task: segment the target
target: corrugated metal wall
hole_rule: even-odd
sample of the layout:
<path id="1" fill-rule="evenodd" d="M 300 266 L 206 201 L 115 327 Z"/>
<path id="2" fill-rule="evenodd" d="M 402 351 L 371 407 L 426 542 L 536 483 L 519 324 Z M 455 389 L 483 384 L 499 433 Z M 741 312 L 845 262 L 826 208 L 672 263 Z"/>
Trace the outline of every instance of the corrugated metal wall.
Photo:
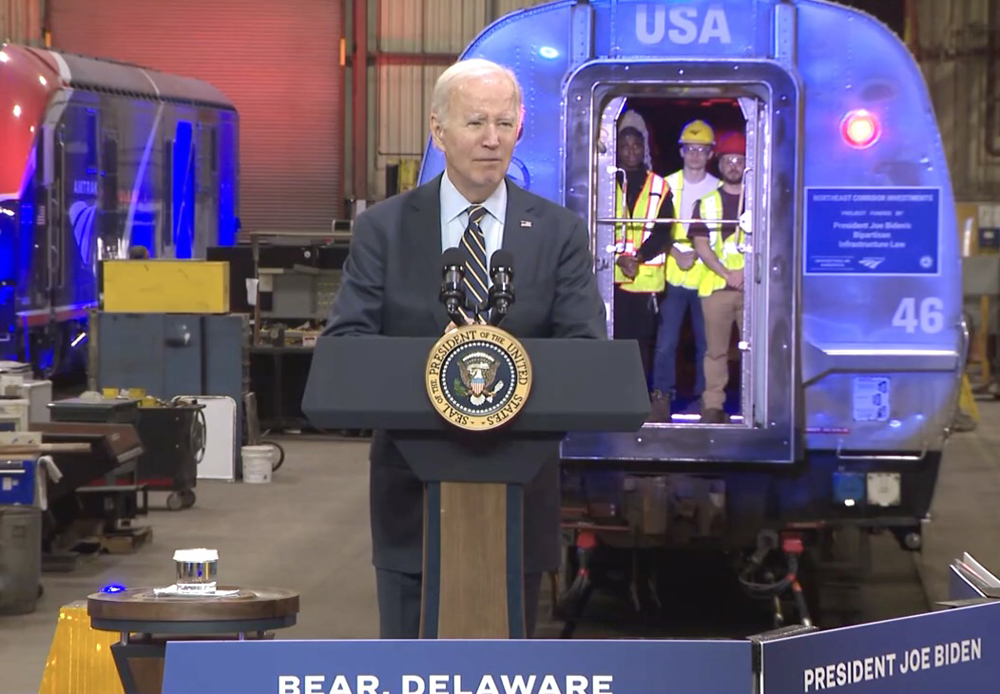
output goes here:
<path id="1" fill-rule="evenodd" d="M 970 201 L 1000 201 L 1000 64 L 1000 3 L 996 0 L 915 0 L 916 24 L 911 26 L 910 45 L 922 67 L 928 84 L 948 158 L 956 199 Z"/>
<path id="2" fill-rule="evenodd" d="M 0 42 L 10 42 L 34 45 L 39 45 L 42 40 L 42 28 L 43 0 L 2 0 L 0 4 Z"/>
<path id="3" fill-rule="evenodd" d="M 428 117 L 431 93 L 436 79 L 457 57 L 479 32 L 496 19 L 516 10 L 541 4 L 548 0 L 370 0 L 377 3 L 374 39 L 376 91 L 373 140 L 368 169 L 369 197 L 379 199 L 386 194 L 386 166 L 402 162 L 419 162 L 428 134 Z"/>
<path id="4" fill-rule="evenodd" d="M 53 47 L 82 54 L 114 58 L 209 81 L 234 101 L 241 115 L 241 163 L 240 210 L 243 231 L 329 232 L 333 219 L 342 217 L 343 183 L 343 70 L 339 61 L 339 42 L 342 36 L 341 3 L 328 0 L 170 0 L 48 0 Z"/>

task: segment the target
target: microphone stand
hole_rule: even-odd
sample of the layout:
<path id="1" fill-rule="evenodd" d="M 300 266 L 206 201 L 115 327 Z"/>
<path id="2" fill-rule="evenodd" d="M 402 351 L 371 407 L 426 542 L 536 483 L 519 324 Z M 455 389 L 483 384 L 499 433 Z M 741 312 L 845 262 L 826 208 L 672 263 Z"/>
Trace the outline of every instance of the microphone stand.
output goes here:
<path id="1" fill-rule="evenodd" d="M 489 290 L 488 298 L 487 302 L 490 310 L 489 319 L 489 325 L 497 327 L 506 316 L 510 307 L 514 302 L 514 295 L 509 281 L 505 282 L 497 282 L 495 276 L 494 281 Z"/>

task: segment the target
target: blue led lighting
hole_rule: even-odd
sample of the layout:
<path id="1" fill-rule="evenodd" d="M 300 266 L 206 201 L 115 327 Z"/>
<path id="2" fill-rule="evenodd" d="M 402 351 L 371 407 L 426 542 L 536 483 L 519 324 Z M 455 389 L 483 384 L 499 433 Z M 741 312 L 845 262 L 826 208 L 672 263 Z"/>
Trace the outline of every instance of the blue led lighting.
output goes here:
<path id="1" fill-rule="evenodd" d="M 109 593 L 109 594 L 122 592 L 128 589 L 124 585 L 112 583 L 105 586 L 100 589 L 100 593 Z"/>

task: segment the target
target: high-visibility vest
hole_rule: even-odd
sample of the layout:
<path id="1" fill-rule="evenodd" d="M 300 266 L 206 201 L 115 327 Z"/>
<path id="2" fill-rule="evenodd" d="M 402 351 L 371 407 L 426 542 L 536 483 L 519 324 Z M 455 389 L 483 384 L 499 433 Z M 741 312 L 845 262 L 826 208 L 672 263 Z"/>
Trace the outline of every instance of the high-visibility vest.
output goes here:
<path id="1" fill-rule="evenodd" d="M 684 287 L 691 289 L 698 289 L 706 268 L 700 259 L 696 258 L 691 268 L 687 270 L 682 270 L 674 258 L 668 254 L 666 262 L 666 282 L 672 285 Z M 680 209 L 684 182 L 682 169 L 665 178 L 674 195 L 674 218 L 688 218 L 689 212 L 682 213 Z M 684 224 L 678 222 L 673 224 L 672 233 L 672 242 L 681 252 L 694 252 L 693 246 L 687 234 L 687 230 Z"/>
<path id="2" fill-rule="evenodd" d="M 627 217 L 642 219 L 656 219 L 663 201 L 670 189 L 663 178 L 650 171 L 637 198 L 631 214 L 626 214 L 627 203 L 625 194 L 620 185 L 616 184 L 615 217 L 620 219 Z M 621 271 L 616 262 L 614 268 L 614 282 L 626 291 L 637 293 L 659 293 L 665 289 L 664 266 L 666 254 L 662 253 L 640 264 L 635 279 L 630 279 Z M 653 222 L 615 223 L 615 261 L 621 256 L 634 256 L 645 241 L 649 237 L 654 226 Z"/>
<path id="3" fill-rule="evenodd" d="M 738 226 L 736 231 L 723 240 L 722 224 L 709 224 L 709 245 L 725 268 L 731 270 L 742 270 L 746 262 L 742 250 L 745 243 L 745 233 L 742 227 Z M 724 217 L 721 193 L 715 191 L 701 199 L 700 217 L 706 220 L 720 220 Z M 726 287 L 726 280 L 706 266 L 702 280 L 699 286 L 699 296 L 705 297 Z"/>

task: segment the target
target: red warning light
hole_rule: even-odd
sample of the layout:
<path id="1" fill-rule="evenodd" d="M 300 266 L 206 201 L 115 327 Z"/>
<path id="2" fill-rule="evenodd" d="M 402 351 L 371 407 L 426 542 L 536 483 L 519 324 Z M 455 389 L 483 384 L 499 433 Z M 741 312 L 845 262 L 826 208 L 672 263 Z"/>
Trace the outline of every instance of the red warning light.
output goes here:
<path id="1" fill-rule="evenodd" d="M 875 115 L 864 109 L 858 109 L 847 113 L 841 123 L 842 134 L 846 142 L 853 147 L 861 149 L 868 148 L 878 141 L 881 133 L 881 129 L 878 120 Z"/>

